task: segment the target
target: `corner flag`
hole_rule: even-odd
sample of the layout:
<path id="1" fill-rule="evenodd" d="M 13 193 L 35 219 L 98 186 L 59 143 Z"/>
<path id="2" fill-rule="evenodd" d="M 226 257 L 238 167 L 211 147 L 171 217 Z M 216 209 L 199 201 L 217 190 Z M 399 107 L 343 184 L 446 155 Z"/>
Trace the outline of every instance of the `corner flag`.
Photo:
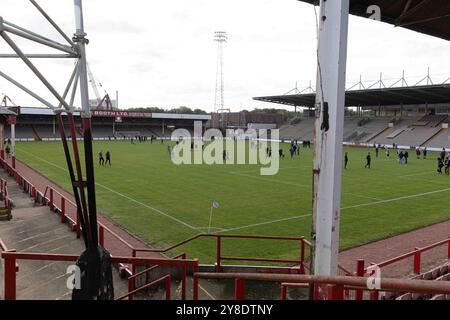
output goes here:
<path id="1" fill-rule="evenodd" d="M 221 207 L 221 205 L 218 201 L 214 200 L 212 202 L 212 208 L 217 209 Z"/>

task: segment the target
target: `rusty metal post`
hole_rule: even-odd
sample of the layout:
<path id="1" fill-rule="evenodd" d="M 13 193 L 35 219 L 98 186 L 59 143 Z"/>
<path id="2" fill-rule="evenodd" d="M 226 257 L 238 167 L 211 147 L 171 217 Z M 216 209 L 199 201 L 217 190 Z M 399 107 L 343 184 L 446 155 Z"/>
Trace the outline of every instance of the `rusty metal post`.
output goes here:
<path id="1" fill-rule="evenodd" d="M 448 259 L 450 259 L 450 236 L 447 238 L 449 239 L 448 244 Z"/>
<path id="2" fill-rule="evenodd" d="M 329 285 L 328 289 L 329 291 L 328 296 L 330 300 L 344 300 L 344 286 L 342 285 Z"/>
<path id="3" fill-rule="evenodd" d="M 5 279 L 4 280 L 4 294 L 5 300 L 16 300 L 16 258 L 12 257 L 6 253 L 4 256 L 4 269 L 5 267 L 4 275 Z M 16 251 L 8 251 L 12 253 Z"/>
<path id="4" fill-rule="evenodd" d="M 135 275 L 136 273 L 136 264 L 134 263 L 132 263 L 132 275 Z M 134 249 L 132 249 L 132 257 L 135 258 L 136 256 L 136 250 Z"/>
<path id="5" fill-rule="evenodd" d="M 193 278 L 193 300 L 196 301 L 198 300 L 198 296 L 199 280 L 197 274 L 199 270 L 198 260 L 197 260 L 194 267 L 193 268 L 194 277 Z"/>
<path id="6" fill-rule="evenodd" d="M 54 208 L 54 195 L 53 190 L 54 189 L 50 188 L 49 203 L 50 210 L 52 210 L 53 212 Z"/>
<path id="7" fill-rule="evenodd" d="M 171 299 L 171 279 L 170 275 L 166 277 L 165 282 L 166 297 L 166 301 L 170 301 Z"/>
<path id="8" fill-rule="evenodd" d="M 130 277 L 128 280 L 128 291 L 129 293 L 134 291 L 135 289 L 135 279 L 134 277 Z M 133 294 L 131 294 L 128 296 L 128 300 L 133 300 Z"/>
<path id="9" fill-rule="evenodd" d="M 362 259 L 361 259 L 357 260 L 356 276 L 359 277 L 363 277 L 365 272 L 365 261 Z M 362 300 L 363 298 L 363 291 L 359 289 L 355 291 L 355 300 Z"/>
<path id="10" fill-rule="evenodd" d="M 414 254 L 414 273 L 416 274 L 420 274 L 421 268 L 421 252 L 419 251 L 420 249 L 416 247 L 414 250 L 417 251 Z"/>
<path id="11" fill-rule="evenodd" d="M 61 196 L 61 223 L 65 223 L 66 221 L 66 203 L 65 198 Z"/>
<path id="12" fill-rule="evenodd" d="M 80 214 L 79 210 L 77 210 L 76 219 L 76 234 L 78 239 L 82 238 L 81 237 L 81 229 L 80 218 Z"/>
<path id="13" fill-rule="evenodd" d="M 287 286 L 282 284 L 281 287 L 281 300 L 285 301 L 286 299 L 287 301 Z"/>
<path id="14" fill-rule="evenodd" d="M 370 300 L 379 300 L 379 292 L 377 291 L 371 291 L 370 294 Z"/>
<path id="15" fill-rule="evenodd" d="M 221 272 L 221 238 L 219 235 L 217 238 L 217 250 L 216 267 L 216 272 L 219 273 Z"/>
<path id="16" fill-rule="evenodd" d="M 245 294 L 245 280 L 244 280 L 240 278 L 236 278 L 235 281 L 235 299 L 236 301 L 240 301 L 244 300 Z"/>
<path id="17" fill-rule="evenodd" d="M 100 246 L 103 246 L 101 247 L 105 248 L 104 233 L 104 227 L 101 225 L 99 225 L 99 242 Z"/>
<path id="18" fill-rule="evenodd" d="M 304 239 L 301 240 L 300 257 L 300 264 L 299 273 L 301 274 L 305 274 L 304 264 L 305 256 L 305 244 Z"/>
<path id="19" fill-rule="evenodd" d="M 186 300 L 186 294 L 187 276 L 187 268 L 185 264 L 183 264 L 182 267 L 182 273 L 181 294 L 181 298 L 182 300 Z M 186 254 L 183 254 L 182 257 L 183 260 L 186 260 L 187 257 Z"/>

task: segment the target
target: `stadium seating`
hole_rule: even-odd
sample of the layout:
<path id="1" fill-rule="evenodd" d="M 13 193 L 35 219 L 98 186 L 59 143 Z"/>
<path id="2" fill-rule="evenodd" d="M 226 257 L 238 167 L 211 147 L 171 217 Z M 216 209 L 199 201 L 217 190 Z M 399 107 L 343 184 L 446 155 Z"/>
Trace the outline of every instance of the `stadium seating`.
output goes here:
<path id="1" fill-rule="evenodd" d="M 450 148 L 450 130 L 448 129 L 442 129 L 437 135 L 430 140 L 427 144 L 429 147 L 440 148 Z"/>
<path id="2" fill-rule="evenodd" d="M 413 293 L 387 292 L 385 292 L 380 296 L 381 300 L 450 300 L 450 296 Z M 417 280 L 422 280 L 445 281 L 450 281 L 450 263 L 448 263 L 437 267 L 429 271 L 413 277 L 410 279 Z"/>

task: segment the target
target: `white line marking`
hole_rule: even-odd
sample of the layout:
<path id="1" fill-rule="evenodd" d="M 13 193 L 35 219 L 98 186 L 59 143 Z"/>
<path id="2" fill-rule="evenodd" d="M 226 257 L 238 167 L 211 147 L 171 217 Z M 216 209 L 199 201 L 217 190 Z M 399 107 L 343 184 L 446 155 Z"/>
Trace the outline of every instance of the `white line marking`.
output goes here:
<path id="1" fill-rule="evenodd" d="M 264 178 L 259 176 L 255 176 L 241 173 L 239 172 L 231 171 L 227 173 L 255 179 L 265 181 L 263 182 L 277 183 L 282 184 L 299 187 L 301 188 L 305 188 L 309 189 L 311 186 L 307 185 L 304 185 L 286 181 L 274 180 L 268 178 Z M 370 197 L 353 193 L 347 192 L 343 192 L 343 194 L 351 195 L 357 197 L 374 200 L 378 201 L 382 200 L 382 199 Z"/>
<path id="2" fill-rule="evenodd" d="M 341 211 L 348 209 L 363 207 L 392 202 L 413 198 L 420 197 L 433 194 L 441 193 L 450 191 L 450 187 L 445 189 L 437 190 L 429 192 L 411 195 L 390 199 L 377 201 L 368 203 L 349 206 L 341 208 Z M 275 223 L 299 219 L 312 216 L 312 214 L 296 216 L 288 218 L 269 221 L 256 224 L 249 225 L 236 228 L 228 229 L 222 232 L 226 232 L 239 230 L 249 228 L 265 225 L 273 224 Z"/>
<path id="3" fill-rule="evenodd" d="M 150 206 L 130 197 L 112 189 L 101 184 L 97 182 L 96 181 L 96 185 L 124 198 L 139 205 L 149 209 L 159 214 L 179 223 L 193 230 L 198 231 L 200 231 L 195 227 L 185 222 L 166 213 L 156 208 Z M 67 169 L 61 167 L 53 163 L 46 160 L 26 151 L 22 150 L 19 151 L 29 154 L 37 159 L 47 163 L 57 168 L 66 172 L 67 172 Z"/>
<path id="4" fill-rule="evenodd" d="M 297 216 L 286 218 L 275 220 L 260 223 L 244 226 L 228 229 L 223 230 L 222 232 L 226 232 L 235 231 L 248 228 L 266 225 L 272 224 L 274 223 L 287 221 L 291 220 L 295 220 L 311 216 L 311 214 L 306 214 L 308 215 Z"/>

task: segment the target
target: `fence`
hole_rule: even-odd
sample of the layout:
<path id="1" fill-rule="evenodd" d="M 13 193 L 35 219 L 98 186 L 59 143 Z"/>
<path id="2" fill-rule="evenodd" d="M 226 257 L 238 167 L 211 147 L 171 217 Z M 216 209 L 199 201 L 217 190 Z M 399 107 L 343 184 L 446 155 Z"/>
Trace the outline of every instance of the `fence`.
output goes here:
<path id="1" fill-rule="evenodd" d="M 13 250 L 5 251 L 0 254 L 4 260 L 4 294 L 5 300 L 16 300 L 16 274 L 18 271 L 16 267 L 17 260 L 38 261 L 67 262 L 75 262 L 80 257 L 76 255 L 50 254 L 30 253 L 20 253 Z M 111 262 L 115 264 L 124 264 L 155 265 L 183 269 L 191 268 L 194 273 L 198 272 L 198 260 L 174 259 L 135 258 L 131 257 L 121 257 L 111 256 Z M 192 300 L 198 300 L 198 278 L 193 277 L 193 287 Z M 168 288 L 166 292 L 166 298 L 170 300 L 170 276 L 167 275 L 163 277 L 166 282 L 166 288 Z M 118 299 L 123 299 L 131 296 L 144 288 L 139 288 Z M 157 282 L 153 282 L 144 286 L 147 288 L 160 282 L 162 278 Z"/>
<path id="2" fill-rule="evenodd" d="M 235 261 L 258 262 L 281 263 L 286 263 L 298 265 L 298 273 L 303 274 L 305 273 L 305 254 L 306 246 L 312 245 L 303 237 L 294 237 L 272 236 L 242 235 L 204 234 L 198 234 L 181 242 L 164 249 L 150 249 L 146 248 L 142 249 L 135 249 L 135 253 L 142 252 L 166 253 L 201 238 L 216 238 L 216 261 L 215 265 L 216 272 L 222 272 L 222 261 Z M 299 255 L 298 259 L 272 259 L 264 258 L 244 257 L 224 256 L 222 253 L 223 239 L 252 239 L 265 240 L 290 241 L 299 242 Z"/>
<path id="3" fill-rule="evenodd" d="M 235 300 L 245 300 L 245 281 L 255 281 L 297 284 L 310 284 L 315 286 L 320 285 L 326 289 L 330 300 L 344 300 L 346 288 L 364 288 L 369 291 L 367 284 L 368 278 L 353 276 L 337 276 L 333 277 L 325 276 L 301 275 L 271 274 L 245 273 L 229 273 L 225 274 L 211 273 L 196 273 L 193 278 L 204 279 L 221 280 L 232 279 L 235 283 Z M 412 280 L 383 278 L 380 282 L 380 288 L 374 291 L 397 291 L 418 293 L 439 294 L 450 294 L 450 285 L 444 281 L 432 281 Z M 281 291 L 283 296 L 283 289 Z"/>

